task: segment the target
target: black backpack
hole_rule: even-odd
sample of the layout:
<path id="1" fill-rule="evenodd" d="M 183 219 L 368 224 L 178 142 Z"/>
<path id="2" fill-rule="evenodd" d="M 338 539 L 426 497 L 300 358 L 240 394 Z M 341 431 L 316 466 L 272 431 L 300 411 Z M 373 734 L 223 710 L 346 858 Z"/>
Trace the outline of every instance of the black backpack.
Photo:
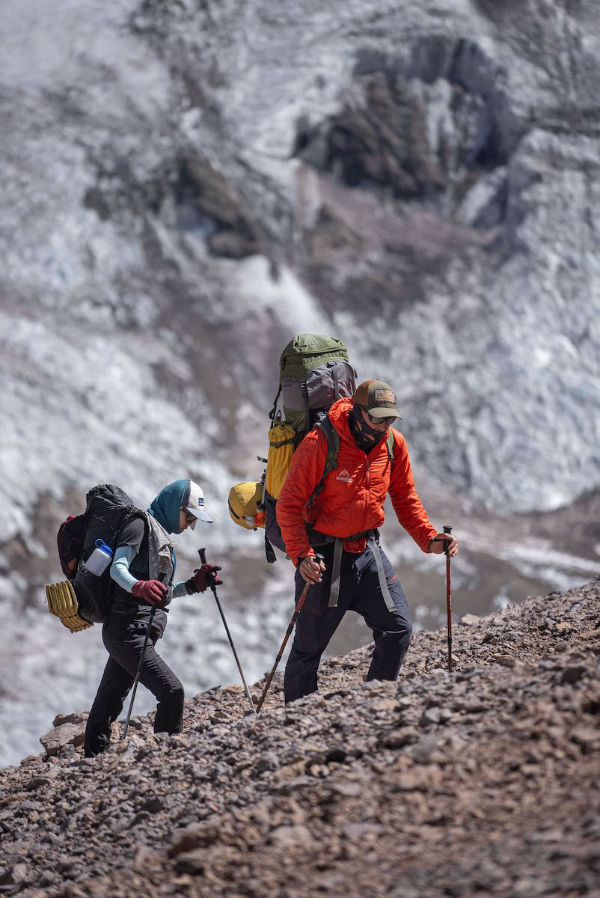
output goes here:
<path id="1" fill-rule="evenodd" d="M 146 523 L 146 514 L 136 507 L 128 495 L 118 487 L 110 484 L 100 484 L 91 489 L 86 496 L 86 511 L 81 515 L 69 517 L 60 527 L 57 536 L 58 554 L 63 571 L 72 585 L 77 599 L 79 615 L 87 621 L 99 623 L 106 619 L 113 595 L 113 582 L 110 577 L 110 565 L 98 576 L 85 569 L 85 563 L 96 547 L 97 540 L 101 540 L 115 552 L 123 526 L 134 517 L 141 517 Z"/>

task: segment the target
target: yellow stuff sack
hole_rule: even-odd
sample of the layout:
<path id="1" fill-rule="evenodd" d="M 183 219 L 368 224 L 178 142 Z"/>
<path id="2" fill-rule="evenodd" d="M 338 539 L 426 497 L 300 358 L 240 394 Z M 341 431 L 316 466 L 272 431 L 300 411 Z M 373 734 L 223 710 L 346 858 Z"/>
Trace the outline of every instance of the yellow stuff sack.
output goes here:
<path id="1" fill-rule="evenodd" d="M 268 432 L 269 444 L 266 479 L 266 490 L 273 499 L 277 499 L 282 488 L 290 467 L 296 441 L 296 432 L 290 424 L 279 424 L 272 427 Z"/>
<path id="2" fill-rule="evenodd" d="M 246 529 L 253 530 L 265 526 L 265 516 L 262 508 L 263 480 L 236 484 L 231 488 L 228 499 L 229 512 L 234 522 Z"/>
<path id="3" fill-rule="evenodd" d="M 49 612 L 58 617 L 63 625 L 72 632 L 78 632 L 92 626 L 91 623 L 79 616 L 78 611 L 78 602 L 72 584 L 68 581 L 63 581 L 45 586 Z"/>

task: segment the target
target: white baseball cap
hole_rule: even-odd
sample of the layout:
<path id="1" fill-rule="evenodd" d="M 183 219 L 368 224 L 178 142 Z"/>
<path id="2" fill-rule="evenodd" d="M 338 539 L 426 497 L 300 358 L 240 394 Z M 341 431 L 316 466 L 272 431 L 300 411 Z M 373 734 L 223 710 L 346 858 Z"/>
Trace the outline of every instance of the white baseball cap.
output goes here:
<path id="1" fill-rule="evenodd" d="M 214 520 L 209 517 L 204 508 L 204 498 L 202 490 L 198 484 L 190 480 L 188 488 L 190 493 L 186 491 L 183 504 L 187 511 L 197 519 L 211 524 Z"/>

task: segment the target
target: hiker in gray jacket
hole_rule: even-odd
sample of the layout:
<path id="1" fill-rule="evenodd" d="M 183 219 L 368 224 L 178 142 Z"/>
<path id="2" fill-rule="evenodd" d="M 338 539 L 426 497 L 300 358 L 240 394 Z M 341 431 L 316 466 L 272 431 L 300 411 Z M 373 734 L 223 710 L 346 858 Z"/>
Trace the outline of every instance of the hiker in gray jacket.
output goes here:
<path id="1" fill-rule="evenodd" d="M 171 535 L 195 527 L 197 520 L 213 522 L 204 509 L 204 500 L 201 488 L 191 480 L 180 479 L 163 488 L 153 501 L 145 514 L 133 517 L 126 522 L 120 534 L 110 572 L 113 595 L 109 612 L 102 629 L 103 641 L 109 656 L 86 726 L 84 752 L 86 757 L 92 757 L 106 749 L 110 742 L 111 725 L 118 717 L 135 679 L 150 621 L 151 626 L 139 678 L 141 683 L 151 691 L 158 701 L 154 731 L 172 734 L 182 732 L 184 693 L 182 684 L 154 647 L 165 630 L 169 603 L 173 597 L 201 592 L 207 588 L 221 583 L 216 565 L 204 564 L 187 580 L 173 584 L 176 561 Z"/>

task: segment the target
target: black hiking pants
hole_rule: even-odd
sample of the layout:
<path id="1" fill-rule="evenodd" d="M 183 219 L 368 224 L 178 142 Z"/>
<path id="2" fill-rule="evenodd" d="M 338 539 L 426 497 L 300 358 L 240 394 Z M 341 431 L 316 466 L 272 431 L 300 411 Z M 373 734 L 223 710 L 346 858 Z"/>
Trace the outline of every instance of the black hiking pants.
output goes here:
<path id="1" fill-rule="evenodd" d="M 327 568 L 322 583 L 313 585 L 308 592 L 296 625 L 294 639 L 284 673 L 284 695 L 286 704 L 317 690 L 317 672 L 321 657 L 346 612 L 351 609 L 361 615 L 373 633 L 375 645 L 366 680 L 393 680 L 397 677 L 409 646 L 412 630 L 406 597 L 389 561 L 381 549 L 381 558 L 393 608 L 387 607 L 380 584 L 373 551 L 368 546 L 362 554 L 342 553 L 339 600 L 337 607 L 328 608 L 333 550 L 331 545 L 319 550 L 324 555 Z M 296 604 L 305 585 L 303 578 L 296 571 Z"/>
<path id="2" fill-rule="evenodd" d="M 102 632 L 104 644 L 110 656 L 106 664 L 98 690 L 89 714 L 85 734 L 84 752 L 86 757 L 92 757 L 106 749 L 110 742 L 111 725 L 119 717 L 136 675 L 145 640 L 148 625 L 147 621 L 122 619 L 114 614 L 104 623 Z M 184 697 L 183 685 L 154 648 L 162 628 L 153 627 L 146 646 L 139 682 L 151 691 L 158 701 L 154 727 L 154 732 L 178 733 L 182 732 Z"/>

